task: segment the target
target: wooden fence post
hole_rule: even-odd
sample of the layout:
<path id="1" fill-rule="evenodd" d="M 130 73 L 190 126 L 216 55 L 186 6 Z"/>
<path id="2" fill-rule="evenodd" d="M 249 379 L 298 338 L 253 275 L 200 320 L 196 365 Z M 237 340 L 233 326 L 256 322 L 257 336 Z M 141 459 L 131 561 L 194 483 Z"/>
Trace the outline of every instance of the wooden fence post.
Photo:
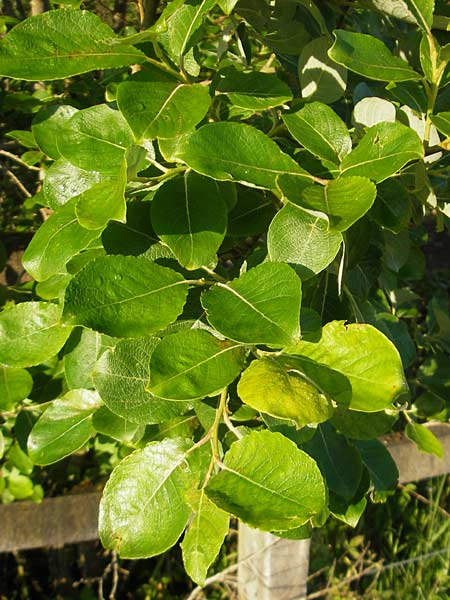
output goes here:
<path id="1" fill-rule="evenodd" d="M 309 564 L 309 552 L 310 540 L 292 541 L 282 539 L 239 524 L 239 538 L 238 559 L 244 563 L 239 563 L 238 576 L 239 600 L 297 600 L 305 597 L 307 592 L 307 580 Z M 439 439 L 444 449 L 444 458 L 440 459 L 433 455 L 420 452 L 415 445 L 403 436 L 394 437 L 388 436 L 383 440 L 396 463 L 399 470 L 399 482 L 403 483 L 450 473 L 450 424 L 434 423 L 426 425 Z"/>
<path id="2" fill-rule="evenodd" d="M 269 533 L 249 528 L 246 524 L 239 523 L 239 540 L 238 553 L 240 562 L 238 568 L 238 581 L 240 598 L 244 600 L 301 600 L 306 594 L 306 584 L 309 566 L 309 555 L 310 539 L 297 541 L 278 538 Z"/>

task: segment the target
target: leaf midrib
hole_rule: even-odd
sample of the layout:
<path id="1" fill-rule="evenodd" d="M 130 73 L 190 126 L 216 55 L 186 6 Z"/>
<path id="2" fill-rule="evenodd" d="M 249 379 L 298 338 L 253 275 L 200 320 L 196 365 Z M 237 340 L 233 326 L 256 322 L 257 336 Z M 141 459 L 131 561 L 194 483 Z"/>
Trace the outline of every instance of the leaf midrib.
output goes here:
<path id="1" fill-rule="evenodd" d="M 235 349 L 240 347 L 239 343 L 221 350 L 201 361 L 182 371 L 178 372 L 174 375 L 155 384 L 153 388 L 150 380 L 150 385 L 147 389 L 147 391 L 152 391 L 150 392 L 159 397 L 159 396 L 157 391 L 158 387 L 164 386 L 168 383 L 179 377 L 182 377 L 193 370 L 198 368 L 212 360 L 215 360 L 216 358 L 229 351 L 235 350 Z M 168 399 L 163 396 L 160 396 L 164 399 Z"/>

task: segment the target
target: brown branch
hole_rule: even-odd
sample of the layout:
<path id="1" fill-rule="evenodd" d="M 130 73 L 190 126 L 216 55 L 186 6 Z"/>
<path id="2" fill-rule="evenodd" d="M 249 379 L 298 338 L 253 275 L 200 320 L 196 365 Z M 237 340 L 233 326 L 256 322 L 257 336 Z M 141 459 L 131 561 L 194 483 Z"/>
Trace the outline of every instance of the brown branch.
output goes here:
<path id="1" fill-rule="evenodd" d="M 17 186 L 27 198 L 31 198 L 33 196 L 32 195 L 29 191 L 23 184 L 16 176 L 13 172 L 8 169 L 7 168 L 6 172 L 9 177 Z"/>
<path id="2" fill-rule="evenodd" d="M 12 153 L 2 149 L 0 149 L 0 155 L 4 156 L 31 170 L 36 171 L 40 171 L 40 168 L 32 165 L 29 165 L 19 157 Z"/>
<path id="3" fill-rule="evenodd" d="M 428 499 L 419 493 L 413 490 L 407 488 L 402 484 L 398 484 L 398 487 L 405 490 L 414 497 L 421 502 L 429 506 L 434 508 L 435 505 Z M 445 509 L 438 505 L 437 506 L 437 510 L 446 517 L 450 519 L 450 513 L 445 510 Z"/>

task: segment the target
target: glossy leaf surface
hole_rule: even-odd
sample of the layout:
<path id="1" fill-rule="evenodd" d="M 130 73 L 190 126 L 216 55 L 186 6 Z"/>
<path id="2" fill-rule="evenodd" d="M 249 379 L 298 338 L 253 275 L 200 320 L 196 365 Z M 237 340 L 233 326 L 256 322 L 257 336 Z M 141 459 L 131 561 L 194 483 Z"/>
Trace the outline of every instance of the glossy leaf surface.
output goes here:
<path id="1" fill-rule="evenodd" d="M 183 414 L 189 407 L 189 403 L 179 402 L 170 402 L 163 400 L 145 391 L 150 375 L 150 362 L 151 356 L 158 342 L 158 338 L 146 337 L 129 340 L 122 340 L 112 349 L 105 352 L 99 360 L 93 372 L 93 382 L 103 401 L 112 412 L 134 423 L 161 423 Z"/>
<path id="2" fill-rule="evenodd" d="M 183 562 L 188 575 L 199 585 L 204 585 L 208 569 L 217 556 L 229 529 L 229 515 L 216 506 L 208 497 L 203 489 L 191 492 L 187 495 L 187 499 L 193 510 L 192 517 L 181 544 L 183 555 Z"/>
<path id="3" fill-rule="evenodd" d="M 153 556 L 163 552 L 175 544 L 187 524 L 191 511 L 184 494 L 192 487 L 194 480 L 188 461 L 191 442 L 178 438 L 148 444 L 145 448 L 135 451 L 121 462 L 114 470 L 105 487 L 100 505 L 99 524 L 100 538 L 105 547 L 116 550 L 122 558 L 140 558 Z"/>
<path id="4" fill-rule="evenodd" d="M 396 397 L 407 392 L 407 387 L 399 354 L 394 345 L 380 332 L 370 325 L 360 324 L 352 324 L 345 326 L 343 322 L 335 321 L 323 326 L 321 341 L 316 344 L 302 341 L 297 345 L 295 353 L 306 356 L 320 363 L 324 364 L 341 373 L 349 380 L 352 388 L 352 395 L 349 408 L 365 412 L 376 412 L 390 406 Z"/>
<path id="5" fill-rule="evenodd" d="M 347 84 L 347 69 L 332 58 L 330 58 L 328 51 L 330 46 L 330 42 L 328 36 L 314 39 L 304 47 L 299 58 L 298 68 L 302 97 L 308 100 L 330 103 L 334 102 L 342 98 L 345 92 Z"/>
<path id="6" fill-rule="evenodd" d="M 133 144 L 133 136 L 131 130 L 121 113 L 105 104 L 100 104 L 77 112 L 68 120 L 60 130 L 58 138 L 58 147 L 63 157 L 79 168 L 100 173 L 105 175 L 116 176 L 124 161 L 126 149 Z"/>
<path id="7" fill-rule="evenodd" d="M 382 41 L 370 35 L 342 30 L 334 30 L 335 41 L 329 52 L 330 57 L 338 63 L 359 74 L 368 78 L 383 81 L 399 82 L 420 79 L 420 75 L 413 70 L 404 60 L 392 54 Z"/>
<path id="8" fill-rule="evenodd" d="M 225 235 L 227 223 L 227 205 L 220 193 L 220 189 L 215 181 L 192 172 L 186 172 L 183 176 L 169 181 L 158 190 L 152 202 L 151 211 L 152 224 L 159 237 L 172 251 L 182 266 L 190 270 L 196 269 L 204 265 L 215 267 L 217 260 L 216 253 Z"/>
<path id="9" fill-rule="evenodd" d="M 187 287 L 183 278 L 172 270 L 158 265 L 143 258 L 127 256 L 109 256 L 98 258 L 90 263 L 71 280 L 67 289 L 64 308 L 64 317 L 74 324 L 78 324 L 117 337 L 134 337 L 151 334 L 163 328 L 175 320 L 182 310 L 186 299 Z"/>
<path id="10" fill-rule="evenodd" d="M 126 203 L 125 199 L 126 173 L 126 166 L 124 162 L 119 170 L 116 178 L 106 180 L 96 184 L 76 197 L 75 211 L 78 221 L 82 227 L 92 231 L 99 231 L 106 227 L 110 220 L 122 222 L 126 222 Z"/>
<path id="11" fill-rule="evenodd" d="M 236 378 L 243 366 L 244 350 L 242 346 L 218 339 L 204 330 L 195 330 L 186 330 L 164 337 L 153 352 L 150 365 L 150 382 L 147 388 L 149 392 L 159 397 L 174 400 L 191 400 L 215 395 Z"/>
<path id="12" fill-rule="evenodd" d="M 61 155 L 57 143 L 58 132 L 60 127 L 78 110 L 74 107 L 69 105 L 55 105 L 43 110 L 36 114 L 33 120 L 32 129 L 33 134 L 36 141 L 41 150 L 48 156 L 53 159 L 58 159 Z"/>
<path id="13" fill-rule="evenodd" d="M 90 438 L 94 432 L 92 424 L 92 414 L 98 409 L 101 404 L 98 394 L 92 390 L 71 390 L 62 398 L 53 401 L 36 423 L 28 439 L 28 451 L 31 458 L 36 464 L 43 465 L 51 464 L 80 449 Z"/>
<path id="14" fill-rule="evenodd" d="M 360 176 L 369 178 L 376 182 L 381 182 L 395 173 L 410 161 L 423 158 L 424 151 L 422 142 L 414 130 L 399 123 L 382 122 L 375 125 L 370 128 L 354 150 L 343 159 L 341 166 L 341 173 L 343 177 L 354 176 Z"/>
<path id="15" fill-rule="evenodd" d="M 325 487 L 317 465 L 307 454 L 297 448 L 295 444 L 280 434 L 267 431 L 251 433 L 233 444 L 223 459 L 222 470 L 209 481 L 206 492 L 212 501 L 221 508 L 237 516 L 250 525 L 266 531 L 291 529 L 302 525 L 325 507 Z M 257 495 L 258 503 L 254 502 Z"/>
<path id="16" fill-rule="evenodd" d="M 13 410 L 15 408 L 16 404 L 27 398 L 33 386 L 33 379 L 29 372 L 23 369 L 7 367 L 3 365 L 0 365 L 0 412 Z"/>
<path id="17" fill-rule="evenodd" d="M 157 137 L 168 138 L 183 134 L 193 129 L 197 123 L 201 121 L 207 112 L 211 101 L 208 87 L 196 84 L 191 85 L 185 84 L 166 76 L 156 69 L 148 73 L 144 71 L 120 84 L 117 93 L 117 101 L 120 109 L 131 128 L 137 139 L 153 139 Z"/>
<path id="18" fill-rule="evenodd" d="M 282 346 L 294 343 L 299 339 L 300 329 L 299 321 L 301 297 L 301 282 L 293 270 L 285 264 L 265 263 L 251 270 L 229 283 L 218 283 L 202 296 L 202 304 L 205 309 L 208 320 L 215 329 L 227 337 L 242 343 Z"/>
<path id="19" fill-rule="evenodd" d="M 80 388 L 89 389 L 93 388 L 92 373 L 97 361 L 106 349 L 114 346 L 118 341 L 114 339 L 87 328 L 81 327 L 74 328 L 64 348 L 64 373 L 66 382 L 69 389 L 75 389 Z"/>
<path id="20" fill-rule="evenodd" d="M 301 186 L 313 181 L 312 176 L 301 168 L 291 157 L 281 151 L 275 142 L 258 130 L 245 124 L 228 122 L 220 122 L 205 125 L 182 141 L 176 152 L 176 157 L 188 164 L 191 168 L 200 173 L 218 180 L 233 180 L 269 189 L 276 189 L 276 177 L 281 173 L 289 173 Z"/>
<path id="21" fill-rule="evenodd" d="M 144 62 L 145 55 L 132 46 L 115 42 L 115 33 L 95 15 L 90 12 L 65 8 L 58 10 L 53 10 L 30 18 L 17 25 L 0 43 L 0 75 L 34 81 L 61 79 L 94 70 L 123 67 L 135 63 Z"/>
<path id="22" fill-rule="evenodd" d="M 287 204 L 276 216 L 269 227 L 267 245 L 270 260 L 278 262 L 287 262 L 296 268 L 302 277 L 306 278 L 318 273 L 328 266 L 334 259 L 339 250 L 342 240 L 342 235 L 338 232 L 329 231 L 329 222 L 322 216 L 310 213 L 292 204 Z"/>
<path id="23" fill-rule="evenodd" d="M 36 365 L 47 360 L 55 355 L 63 346 L 71 331 L 71 327 L 64 327 L 60 326 L 61 309 L 58 305 L 41 302 L 27 302 L 16 305 L 0 314 L 0 363 L 14 367 L 27 367 Z"/>
<path id="24" fill-rule="evenodd" d="M 232 104 L 241 108 L 257 111 L 264 110 L 286 103 L 292 99 L 292 93 L 289 87 L 274 74 L 251 71 L 252 72 L 244 72 L 231 68 L 219 73 L 219 81 L 215 88 L 217 92 L 227 95 Z"/>
<path id="25" fill-rule="evenodd" d="M 243 372 L 238 385 L 238 394 L 242 401 L 257 410 L 275 417 L 294 421 L 298 427 L 322 422 L 329 419 L 333 411 L 330 400 L 296 370 L 285 368 L 275 360 L 270 358 L 263 358 L 251 363 L 249 368 Z"/>
<path id="26" fill-rule="evenodd" d="M 324 213 L 329 217 L 329 226 L 331 230 L 340 231 L 345 231 L 366 213 L 371 207 L 376 197 L 377 191 L 376 187 L 368 178 L 355 176 L 332 180 L 325 186 L 316 185 L 305 188 L 299 195 L 296 186 L 292 186 L 292 181 L 289 177 L 285 178 L 281 176 L 278 180 L 279 187 L 290 201 L 307 209 Z"/>
<path id="27" fill-rule="evenodd" d="M 91 171 L 80 169 L 64 158 L 58 158 L 49 168 L 46 173 L 43 185 L 43 190 L 47 203 L 51 209 L 56 210 L 76 196 L 87 190 L 104 179 L 105 176 L 96 171 Z"/>
<path id="28" fill-rule="evenodd" d="M 304 147 L 312 153 L 320 158 L 338 165 L 345 156 L 352 150 L 352 143 L 347 127 L 340 117 L 328 105 L 318 102 L 311 102 L 297 112 L 284 115 L 283 120 L 292 136 Z"/>
<path id="29" fill-rule="evenodd" d="M 76 200 L 74 199 L 63 206 L 45 221 L 36 233 L 27 248 L 23 256 L 23 265 L 30 275 L 38 281 L 43 281 L 56 274 L 64 274 L 66 270 L 66 264 L 70 259 L 88 246 L 94 240 L 100 236 L 102 230 L 88 230 L 81 226 L 75 213 Z"/>

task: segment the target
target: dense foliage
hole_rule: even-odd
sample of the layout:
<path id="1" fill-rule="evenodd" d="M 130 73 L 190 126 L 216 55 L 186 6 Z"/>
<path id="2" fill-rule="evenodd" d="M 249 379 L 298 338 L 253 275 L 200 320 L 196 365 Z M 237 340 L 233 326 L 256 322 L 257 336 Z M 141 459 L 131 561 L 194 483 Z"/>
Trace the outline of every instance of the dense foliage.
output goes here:
<path id="1" fill-rule="evenodd" d="M 309 0 L 173 0 L 167 3 L 144 2 L 141 19 L 150 27 L 117 35 L 93 13 L 66 7 L 29 18 L 12 28 L 0 43 L 0 75 L 17 80 L 44 82 L 30 131 L 14 130 L 9 135 L 27 146 L 46 173 L 41 188 L 31 202 L 50 211 L 23 255 L 23 264 L 33 279 L 28 297 L 8 298 L 0 317 L 0 407 L 3 412 L 1 444 L 6 460 L 0 481 L 4 501 L 42 495 L 30 476 L 35 465 L 51 465 L 95 443 L 99 449 L 106 438 L 114 469 L 104 491 L 99 515 L 102 543 L 128 559 L 162 554 L 180 539 L 186 571 L 201 585 L 228 531 L 230 514 L 257 528 L 298 540 L 333 516 L 355 526 L 370 499 L 380 501 L 396 486 L 398 471 L 378 436 L 399 427 L 424 450 L 441 454 L 440 444 L 421 423 L 426 417 L 448 420 L 448 290 L 436 270 L 427 273 L 422 247 L 429 236 L 449 225 L 449 170 L 450 10 L 446 2 L 423 0 L 314 3 Z M 75 82 L 92 94 L 76 98 Z"/>

